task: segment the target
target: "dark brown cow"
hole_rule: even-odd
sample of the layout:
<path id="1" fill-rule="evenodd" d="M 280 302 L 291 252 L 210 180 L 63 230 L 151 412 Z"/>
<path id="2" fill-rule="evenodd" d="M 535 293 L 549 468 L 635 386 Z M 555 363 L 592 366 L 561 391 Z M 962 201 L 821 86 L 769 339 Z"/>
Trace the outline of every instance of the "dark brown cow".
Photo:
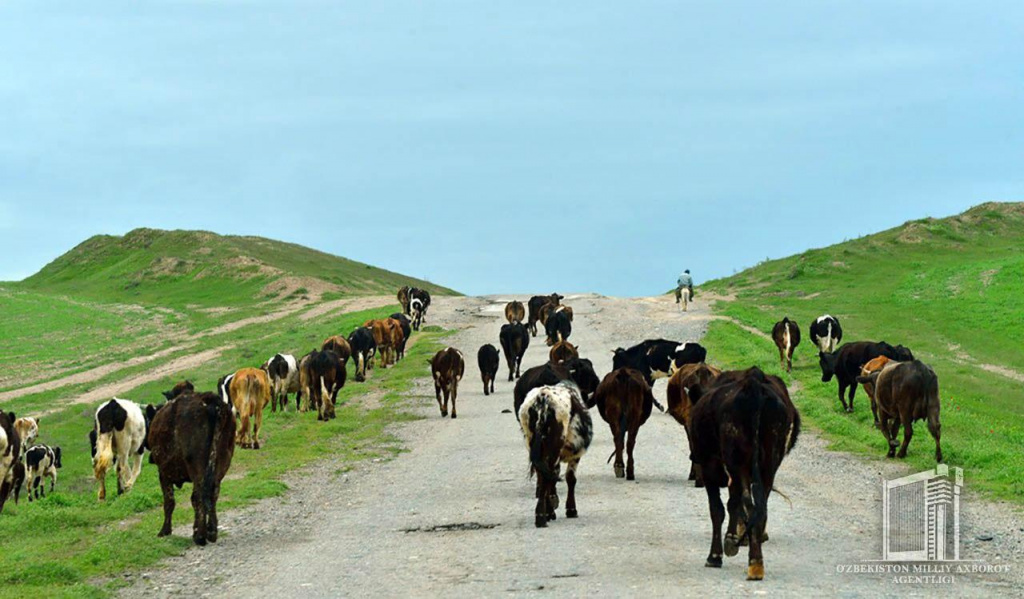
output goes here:
<path id="1" fill-rule="evenodd" d="M 566 313 L 562 312 L 553 312 L 547 319 L 544 324 L 546 332 L 546 342 L 548 346 L 552 346 L 561 341 L 567 340 L 571 334 L 572 330 L 572 325 Z"/>
<path id="2" fill-rule="evenodd" d="M 494 391 L 494 384 L 499 366 L 499 352 L 492 344 L 484 344 L 478 351 L 478 366 L 480 371 L 485 397 Z"/>
<path id="3" fill-rule="evenodd" d="M 236 423 L 230 406 L 214 393 L 187 393 L 160 407 L 155 414 L 148 435 L 148 444 L 151 449 L 150 462 L 158 467 L 160 484 L 163 494 L 164 521 L 158 537 L 172 534 L 172 517 L 175 506 L 174 488 L 189 482 L 193 484 L 191 500 L 194 511 L 193 540 L 198 546 L 217 541 L 218 529 L 216 506 L 219 496 L 221 482 L 228 471 L 233 457 Z"/>
<path id="4" fill-rule="evenodd" d="M 774 326 L 772 332 L 772 338 L 779 352 L 781 366 L 785 368 L 787 372 L 791 372 L 792 364 L 792 356 L 794 351 L 800 342 L 800 330 L 797 324 L 786 317 L 781 321 L 777 322 Z"/>
<path id="5" fill-rule="evenodd" d="M 634 449 L 639 428 L 648 420 L 654 405 L 654 398 L 650 387 L 641 372 L 628 368 L 621 368 L 611 372 L 605 376 L 587 406 L 591 407 L 597 405 L 602 418 L 609 424 L 615 444 L 614 458 L 615 457 L 614 469 L 617 479 L 625 476 L 627 480 L 635 480 L 634 469 Z M 622 457 L 624 445 L 629 459 L 624 466 Z"/>
<path id="6" fill-rule="evenodd" d="M 592 362 L 588 359 L 575 358 L 556 364 L 550 362 L 528 369 L 516 382 L 513 392 L 513 412 L 518 415 L 527 395 L 531 390 L 541 386 L 556 385 L 563 381 L 572 381 L 580 388 L 582 400 L 587 403 L 601 382 L 594 369 Z"/>
<path id="7" fill-rule="evenodd" d="M 547 303 L 551 303 L 558 305 L 560 301 L 565 297 L 554 292 L 554 294 L 543 296 L 532 296 L 528 303 L 529 313 L 529 317 L 527 326 L 532 336 L 536 338 L 537 332 L 537 323 L 540 318 L 540 311 Z"/>
<path id="8" fill-rule="evenodd" d="M 412 331 L 412 320 L 407 316 L 400 313 L 395 313 L 389 316 L 400 324 L 403 337 L 401 343 L 397 348 L 397 359 L 404 359 L 405 355 L 405 350 Z"/>
<path id="9" fill-rule="evenodd" d="M 520 376 L 520 371 L 522 359 L 530 343 L 530 338 L 526 326 L 518 322 L 516 323 L 502 325 L 499 334 L 499 340 L 503 351 L 504 351 L 509 371 L 508 381 L 512 381 Z"/>
<path id="10" fill-rule="evenodd" d="M 522 322 L 526 316 L 525 306 L 519 300 L 514 300 L 507 303 L 505 307 L 505 316 L 509 323 L 509 324 L 513 324 L 517 322 Z"/>
<path id="11" fill-rule="evenodd" d="M 673 374 L 668 383 L 667 390 L 667 397 L 668 413 L 680 424 L 684 427 L 692 453 L 691 411 L 696 401 L 691 398 L 691 389 L 696 397 L 700 396 L 701 390 L 709 388 L 712 382 L 721 374 L 721 370 L 704 363 L 684 365 Z M 695 480 L 697 487 L 703 487 L 703 480 L 699 473 L 699 469 L 692 461 L 688 480 Z"/>
<path id="12" fill-rule="evenodd" d="M 337 354 L 330 350 L 325 350 L 310 356 L 309 365 L 310 374 L 309 375 L 311 400 L 318 412 L 318 421 L 327 421 L 335 418 L 335 405 L 338 393 L 343 387 L 346 381 L 347 373 L 345 365 Z"/>
<path id="13" fill-rule="evenodd" d="M 561 341 L 552 346 L 549 352 L 549 361 L 553 363 L 560 363 L 575 358 L 579 358 L 578 348 L 568 341 Z"/>
<path id="14" fill-rule="evenodd" d="M 333 351 L 343 363 L 347 363 L 348 359 L 352 356 L 352 349 L 346 338 L 340 335 L 337 335 L 327 338 L 322 345 L 321 351 Z"/>
<path id="15" fill-rule="evenodd" d="M 450 397 L 452 405 L 451 419 L 457 418 L 456 403 L 458 384 L 464 374 L 465 364 L 464 359 L 460 351 L 451 346 L 436 353 L 431 362 L 432 375 L 434 380 L 435 393 L 442 417 L 447 416 L 448 411 L 447 406 Z"/>
<path id="16" fill-rule="evenodd" d="M 748 580 L 761 580 L 765 576 L 761 545 L 765 537 L 768 497 L 773 488 L 776 473 L 784 457 L 796 443 L 800 428 L 800 418 L 781 379 L 768 375 L 755 367 L 745 371 L 723 372 L 699 399 L 691 388 L 691 399 L 698 400 L 691 413 L 692 445 L 691 458 L 700 468 L 708 498 L 713 530 L 711 548 L 706 563 L 707 567 L 722 567 L 722 555 L 735 556 L 743 542 L 749 542 Z M 729 488 L 729 520 L 723 549 L 721 529 L 726 511 L 720 496 L 720 487 Z"/>
<path id="17" fill-rule="evenodd" d="M 567 316 L 570 322 L 574 320 L 574 316 L 573 307 L 563 304 L 556 307 L 554 311 L 557 312 L 564 312 Z"/>
<path id="18" fill-rule="evenodd" d="M 928 428 L 935 441 L 935 457 L 937 462 L 943 462 L 940 444 L 941 429 L 938 379 L 932 368 L 917 359 L 909 362 L 890 362 L 883 368 L 867 376 L 858 377 L 858 382 L 873 385 L 875 402 L 878 408 L 879 426 L 888 443 L 888 457 L 905 458 L 913 432 L 913 422 L 926 419 Z M 896 450 L 898 430 L 901 425 L 904 429 L 904 440 L 897 454 Z"/>
<path id="19" fill-rule="evenodd" d="M 14 426 L 15 419 L 15 413 L 0 411 L 0 513 L 2 513 L 3 507 L 10 493 L 15 489 L 16 485 L 15 474 L 16 465 L 20 463 L 22 452 L 21 440 Z"/>

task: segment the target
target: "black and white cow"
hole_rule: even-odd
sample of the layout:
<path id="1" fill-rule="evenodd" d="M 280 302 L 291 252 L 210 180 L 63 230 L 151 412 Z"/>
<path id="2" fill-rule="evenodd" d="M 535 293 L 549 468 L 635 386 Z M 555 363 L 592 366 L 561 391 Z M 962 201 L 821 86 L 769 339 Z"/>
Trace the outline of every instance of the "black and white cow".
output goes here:
<path id="1" fill-rule="evenodd" d="M 706 349 L 699 344 L 690 342 L 684 343 L 662 339 L 645 341 L 628 349 L 618 348 L 614 350 L 613 369 L 628 367 L 640 371 L 651 386 L 656 379 L 670 377 L 674 371 L 686 364 L 692 364 L 704 362 L 707 354 Z"/>
<path id="2" fill-rule="evenodd" d="M 140 473 L 143 455 L 148 446 L 147 437 L 150 424 L 157 409 L 150 404 L 144 409 L 137 403 L 115 397 L 98 408 L 95 415 L 94 428 L 90 434 L 90 440 L 93 458 L 94 474 L 99 486 L 98 498 L 103 501 L 106 496 L 105 478 L 110 467 L 116 463 L 118 495 L 130 491 Z"/>
<path id="3" fill-rule="evenodd" d="M 826 314 L 817 318 L 809 327 L 811 341 L 818 347 L 820 352 L 828 353 L 832 353 L 842 340 L 843 332 L 838 319 L 830 315 Z"/>
<path id="4" fill-rule="evenodd" d="M 271 383 L 272 392 L 271 401 L 272 411 L 277 411 L 278 404 L 283 411 L 288 402 L 288 393 L 299 393 L 299 374 L 297 361 L 293 355 L 279 353 L 269 359 L 264 363 L 263 368 L 268 373 Z"/>
<path id="5" fill-rule="evenodd" d="M 28 498 L 30 502 L 34 499 L 38 499 L 45 496 L 45 486 L 41 483 L 44 477 L 50 479 L 50 493 L 54 491 L 57 475 L 57 469 L 62 468 L 61 457 L 61 448 L 42 445 L 37 445 L 30 448 L 25 455 L 26 477 Z"/>
<path id="6" fill-rule="evenodd" d="M 426 314 L 431 302 L 431 297 L 428 291 L 423 289 L 413 288 L 410 293 L 410 309 L 413 322 L 413 329 L 418 331 L 425 320 Z"/>

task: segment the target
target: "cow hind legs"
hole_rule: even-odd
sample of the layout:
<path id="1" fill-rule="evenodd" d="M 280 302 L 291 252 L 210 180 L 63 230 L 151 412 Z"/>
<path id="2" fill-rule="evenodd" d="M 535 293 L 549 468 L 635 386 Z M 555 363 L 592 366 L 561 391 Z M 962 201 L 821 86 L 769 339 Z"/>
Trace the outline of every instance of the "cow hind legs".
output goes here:
<path id="1" fill-rule="evenodd" d="M 941 463 L 943 459 L 940 443 L 941 431 L 941 426 L 937 420 L 929 420 L 928 425 L 929 430 L 935 441 L 935 454 L 936 462 Z"/>
<path id="2" fill-rule="evenodd" d="M 172 532 L 172 518 L 175 507 L 174 487 L 173 484 L 161 476 L 160 482 L 163 498 L 164 520 L 163 525 L 158 534 L 158 537 L 169 536 Z"/>
<path id="3" fill-rule="evenodd" d="M 710 550 L 705 565 L 706 567 L 721 568 L 723 561 L 723 550 L 721 532 L 722 525 L 724 521 L 725 509 L 721 501 L 720 490 L 716 484 L 709 484 L 706 487 L 712 524 L 712 541 Z"/>
<path id="4" fill-rule="evenodd" d="M 206 514 L 201 495 L 202 480 L 198 480 L 193 483 L 193 488 L 191 496 L 191 501 L 194 511 L 193 540 L 196 545 L 202 546 L 206 545 Z"/>
<path id="5" fill-rule="evenodd" d="M 577 518 L 578 514 L 576 505 L 575 496 L 576 477 L 575 473 L 576 463 L 570 463 L 567 467 L 566 476 L 567 490 L 566 513 L 566 518 Z"/>

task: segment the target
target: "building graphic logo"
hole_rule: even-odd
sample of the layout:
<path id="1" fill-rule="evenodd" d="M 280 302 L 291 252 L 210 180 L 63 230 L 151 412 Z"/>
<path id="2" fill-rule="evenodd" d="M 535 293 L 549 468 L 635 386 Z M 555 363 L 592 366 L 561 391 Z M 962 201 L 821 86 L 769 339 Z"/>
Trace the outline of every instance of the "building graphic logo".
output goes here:
<path id="1" fill-rule="evenodd" d="M 891 481 L 883 481 L 883 561 L 960 561 L 960 501 L 963 482 L 963 472 L 961 468 L 950 469 L 946 464 L 939 464 L 934 471 L 929 470 Z"/>

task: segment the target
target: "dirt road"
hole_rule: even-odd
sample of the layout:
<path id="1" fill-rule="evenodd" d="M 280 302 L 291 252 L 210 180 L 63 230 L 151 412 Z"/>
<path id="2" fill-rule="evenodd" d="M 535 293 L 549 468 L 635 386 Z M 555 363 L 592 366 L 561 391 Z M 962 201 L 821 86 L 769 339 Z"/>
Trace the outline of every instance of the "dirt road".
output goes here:
<path id="1" fill-rule="evenodd" d="M 512 406 L 512 385 L 500 377 L 496 396 L 483 396 L 475 361 L 476 348 L 487 342 L 496 344 L 504 297 L 443 299 L 431 308 L 430 323 L 460 329 L 449 341 L 467 356 L 467 373 L 460 389 L 458 420 L 440 419 L 428 379 L 417 389 L 427 418 L 398 428 L 410 451 L 391 462 L 367 465 L 347 475 L 335 475 L 336 465 L 325 463 L 290 481 L 290 493 L 221 518 L 226 534 L 217 545 L 192 551 L 136 578 L 124 596 L 194 595 L 219 597 L 452 596 L 464 597 L 550 593 L 556 596 L 730 596 L 736 593 L 803 597 L 841 594 L 849 597 L 950 595 L 963 596 L 1020 595 L 1024 590 L 1020 573 L 1022 522 L 1007 507 L 965 499 L 964 555 L 994 564 L 1012 564 L 1010 573 L 958 576 L 953 584 L 895 584 L 893 574 L 839 573 L 840 565 L 867 566 L 881 555 L 880 474 L 902 473 L 899 467 L 831 452 L 808 430 L 782 467 L 776 483 L 793 504 L 773 494 L 769 509 L 770 541 L 765 545 L 766 581 L 745 582 L 746 555 L 728 559 L 721 570 L 703 567 L 711 536 L 705 491 L 688 485 L 686 439 L 680 427 L 666 415 L 655 413 L 639 434 L 635 483 L 616 479 L 606 459 L 613 445 L 606 425 L 595 412 L 596 440 L 581 465 L 577 490 L 580 519 L 559 519 L 543 530 L 533 528 L 533 482 L 527 478 L 526 452 L 514 416 L 501 411 Z M 649 337 L 698 340 L 709 318 L 701 301 L 685 316 L 664 298 L 632 300 L 570 295 L 576 314 L 572 337 L 601 375 L 610 369 L 612 348 Z M 539 336 L 532 341 L 524 363 L 531 366 L 545 362 L 548 349 Z M 665 382 L 658 381 L 654 394 L 663 399 Z M 992 533 L 994 541 L 975 540 Z"/>

